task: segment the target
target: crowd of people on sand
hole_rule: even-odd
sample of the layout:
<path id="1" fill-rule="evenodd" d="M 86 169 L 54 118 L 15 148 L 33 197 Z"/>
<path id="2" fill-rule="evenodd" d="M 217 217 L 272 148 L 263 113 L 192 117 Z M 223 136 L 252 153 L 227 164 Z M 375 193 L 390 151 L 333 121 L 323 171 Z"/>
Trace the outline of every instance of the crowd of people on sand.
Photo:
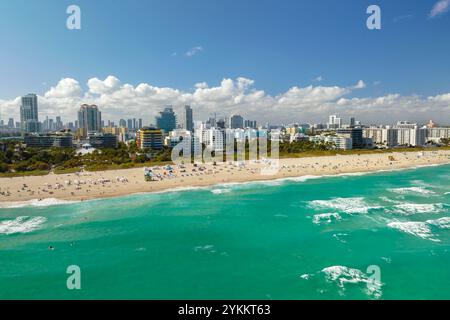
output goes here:
<path id="1" fill-rule="evenodd" d="M 378 154 L 363 156 L 357 155 L 349 157 L 344 156 L 317 158 L 289 159 L 279 160 L 265 159 L 252 161 L 216 162 L 205 164 L 188 164 L 157 166 L 144 169 L 144 174 L 140 175 L 137 170 L 125 173 L 120 171 L 98 172 L 80 172 L 59 176 L 55 174 L 51 184 L 48 180 L 40 186 L 31 187 L 24 183 L 18 186 L 13 187 L 7 183 L 0 185 L 0 197 L 11 197 L 17 193 L 41 199 L 63 194 L 75 196 L 85 197 L 92 193 L 99 195 L 110 194 L 120 190 L 121 186 L 133 184 L 145 189 L 146 181 L 153 181 L 158 182 L 172 180 L 183 182 L 206 180 L 207 175 L 217 179 L 217 182 L 222 182 L 236 180 L 251 180 L 250 176 L 261 174 L 264 169 L 275 167 L 277 175 L 282 177 L 302 175 L 308 173 L 325 174 L 361 171 L 409 166 L 416 164 L 424 164 L 442 162 L 450 160 L 448 153 L 416 153 Z M 144 179 L 148 173 L 151 173 L 151 179 Z M 114 174 L 119 174 L 113 179 Z"/>

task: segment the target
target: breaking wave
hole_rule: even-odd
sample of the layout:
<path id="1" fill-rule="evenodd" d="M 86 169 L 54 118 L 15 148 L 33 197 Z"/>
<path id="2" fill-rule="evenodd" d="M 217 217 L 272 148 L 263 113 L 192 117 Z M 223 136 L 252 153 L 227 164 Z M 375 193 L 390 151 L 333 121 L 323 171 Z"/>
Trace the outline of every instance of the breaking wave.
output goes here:
<path id="1" fill-rule="evenodd" d="M 440 229 L 450 229 L 450 217 L 445 217 L 435 220 L 429 220 L 428 219 L 427 224 L 432 225 L 439 228 Z"/>
<path id="2" fill-rule="evenodd" d="M 46 207 L 51 206 L 69 204 L 76 203 L 79 201 L 71 201 L 61 200 L 53 198 L 48 198 L 42 200 L 36 199 L 27 201 L 17 202 L 10 202 L 0 203 L 0 208 L 15 208 L 34 207 Z"/>
<path id="3" fill-rule="evenodd" d="M 22 216 L 12 220 L 0 221 L 0 234 L 11 235 L 9 234 L 24 233 L 28 233 L 40 229 L 43 223 L 44 223 L 48 220 L 44 217 L 34 217 Z"/>
<path id="4" fill-rule="evenodd" d="M 331 282 L 336 283 L 341 290 L 341 294 L 343 295 L 347 284 L 365 284 L 366 288 L 364 290 L 368 296 L 378 299 L 382 297 L 382 288 L 383 284 L 376 280 L 368 277 L 365 273 L 358 269 L 349 268 L 344 266 L 334 266 L 323 269 L 322 271 L 325 275 L 327 281 Z"/>
<path id="5" fill-rule="evenodd" d="M 445 205 L 441 203 L 433 204 L 428 204 L 406 203 L 401 203 L 403 204 L 398 204 L 392 207 L 392 209 L 387 209 L 387 213 L 397 214 L 406 216 L 418 214 L 428 214 L 430 213 L 435 214 L 442 213 L 445 209 Z"/>
<path id="6" fill-rule="evenodd" d="M 340 215 L 337 213 L 325 213 L 323 214 L 318 214 L 314 215 L 313 219 L 313 223 L 316 224 L 329 224 L 334 221 L 342 219 Z"/>
<path id="7" fill-rule="evenodd" d="M 367 204 L 363 198 L 336 198 L 329 200 L 316 200 L 309 202 L 309 206 L 315 209 L 319 209 L 321 210 L 325 209 L 330 210 L 334 210 L 350 214 L 366 214 L 372 209 L 379 209 L 379 206 L 371 206 Z"/>
<path id="8" fill-rule="evenodd" d="M 392 222 L 388 224 L 388 228 L 392 228 L 411 235 L 427 240 L 430 240 L 436 242 L 441 241 L 432 237 L 436 236 L 433 234 L 429 225 L 427 222 L 410 222 L 412 221 L 404 222 L 400 222 Z"/>
<path id="9" fill-rule="evenodd" d="M 404 195 L 410 194 L 421 195 L 430 195 L 435 194 L 435 192 L 424 187 L 410 187 L 406 188 L 402 188 L 388 189 L 388 191 L 399 194 Z"/>

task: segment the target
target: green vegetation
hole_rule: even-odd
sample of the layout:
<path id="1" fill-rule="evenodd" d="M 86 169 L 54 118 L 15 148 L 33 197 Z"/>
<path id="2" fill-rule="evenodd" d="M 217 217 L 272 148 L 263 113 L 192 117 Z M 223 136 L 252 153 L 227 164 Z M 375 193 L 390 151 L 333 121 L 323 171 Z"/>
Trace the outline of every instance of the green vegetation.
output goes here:
<path id="1" fill-rule="evenodd" d="M 402 153 L 407 152 L 435 151 L 442 150 L 450 150 L 450 147 L 412 147 L 410 148 L 404 148 L 382 149 L 364 149 L 342 150 L 328 150 L 324 151 L 318 150 L 314 150 L 296 153 L 280 153 L 280 158 L 291 158 L 314 157 L 326 156 L 345 155 L 352 155 L 375 154 L 385 154 L 394 152 L 398 152 Z"/>
<path id="2" fill-rule="evenodd" d="M 171 150 L 165 147 L 162 151 L 143 150 L 139 150 L 134 142 L 128 146 L 121 143 L 117 149 L 107 149 L 95 150 L 93 153 L 84 155 L 76 154 L 75 148 L 55 148 L 45 149 L 25 148 L 20 142 L 6 142 L 6 152 L 0 152 L 0 177 L 9 177 L 31 175 L 44 175 L 52 171 L 57 174 L 72 173 L 77 172 L 83 169 L 90 171 L 97 171 L 117 169 L 124 169 L 144 166 L 158 164 L 170 161 Z"/>
<path id="3" fill-rule="evenodd" d="M 450 138 L 442 138 L 440 141 L 443 145 L 448 146 L 450 146 Z"/>
<path id="4" fill-rule="evenodd" d="M 56 148 L 44 149 L 24 148 L 20 142 L 10 140 L 6 145 L 6 151 L 0 153 L 0 177 L 7 177 L 37 175 L 45 175 L 52 171 L 57 174 L 75 173 L 83 169 L 90 171 L 114 170 L 167 164 L 171 163 L 171 149 L 166 147 L 162 150 L 140 150 L 133 141 L 128 145 L 120 143 L 118 149 L 106 149 L 96 150 L 90 154 L 83 155 L 77 154 L 75 148 Z M 315 143 L 310 141 L 280 142 L 279 158 L 294 158 L 362 154 L 375 154 L 397 152 L 418 152 L 423 151 L 450 150 L 450 139 L 442 139 L 441 141 L 444 147 L 436 148 L 426 147 L 386 149 L 360 150 L 335 150 L 333 144 L 327 143 Z M 247 141 L 245 148 L 247 160 L 248 158 L 249 145 Z M 269 140 L 267 148 L 270 156 L 271 144 Z M 237 149 L 237 144 L 235 144 L 235 152 Z"/>

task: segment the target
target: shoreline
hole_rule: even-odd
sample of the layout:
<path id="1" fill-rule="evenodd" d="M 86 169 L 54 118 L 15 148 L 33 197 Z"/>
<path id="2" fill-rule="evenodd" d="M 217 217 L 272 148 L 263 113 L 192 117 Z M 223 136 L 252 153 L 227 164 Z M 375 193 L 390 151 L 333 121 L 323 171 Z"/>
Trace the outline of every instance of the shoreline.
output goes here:
<path id="1" fill-rule="evenodd" d="M 45 177 L 26 177 L 0 178 L 0 182 L 7 182 L 0 185 L 0 193 L 9 192 L 10 196 L 0 195 L 0 208 L 16 208 L 32 206 L 46 206 L 100 199 L 115 198 L 137 194 L 144 194 L 174 192 L 195 189 L 201 189 L 214 188 L 221 185 L 240 184 L 276 181 L 304 180 L 343 176 L 395 171 L 450 164 L 450 150 L 442 150 L 410 154 L 393 152 L 380 155 L 343 155 L 315 158 L 298 158 L 280 159 L 280 170 L 274 175 L 262 175 L 257 171 L 261 169 L 262 164 L 249 164 L 244 167 L 239 167 L 225 163 L 221 163 L 216 166 L 204 163 L 205 171 L 201 172 L 194 172 L 196 168 L 192 165 L 186 165 L 186 174 L 181 173 L 181 169 L 175 168 L 171 178 L 164 178 L 160 181 L 145 182 L 143 168 L 105 171 L 99 172 L 87 172 L 79 174 L 66 174 L 58 175 L 52 174 Z M 78 179 L 84 182 L 78 185 L 66 183 Z M 394 161 L 389 160 L 390 156 L 395 157 Z M 51 186 L 58 186 L 58 189 Z"/>

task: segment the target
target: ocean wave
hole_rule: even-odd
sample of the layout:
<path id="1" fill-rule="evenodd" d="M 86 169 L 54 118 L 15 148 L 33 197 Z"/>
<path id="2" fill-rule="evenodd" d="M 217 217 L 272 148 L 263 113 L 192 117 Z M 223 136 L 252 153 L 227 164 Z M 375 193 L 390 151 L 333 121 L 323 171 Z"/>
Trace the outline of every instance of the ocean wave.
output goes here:
<path id="1" fill-rule="evenodd" d="M 325 213 L 323 214 L 318 214 L 314 215 L 313 219 L 313 223 L 316 224 L 329 224 L 334 221 L 342 219 L 340 215 L 337 213 Z"/>
<path id="2" fill-rule="evenodd" d="M 401 201 L 388 198 L 389 197 L 381 196 L 383 197 L 379 197 L 379 199 L 385 202 L 396 204 L 402 204 L 403 202 Z"/>
<path id="3" fill-rule="evenodd" d="M 398 204 L 392 207 L 392 209 L 385 210 L 389 213 L 407 216 L 418 214 L 430 214 L 428 213 L 437 214 L 441 213 L 445 210 L 445 205 L 441 203 L 433 204 L 427 204 L 407 203 L 401 203 L 403 204 Z"/>
<path id="4" fill-rule="evenodd" d="M 218 195 L 221 194 L 229 193 L 232 191 L 229 189 L 215 189 L 211 190 L 211 193 Z"/>
<path id="5" fill-rule="evenodd" d="M 48 220 L 44 217 L 34 217 L 22 216 L 12 220 L 0 221 L 0 234 L 11 235 L 9 234 L 24 233 L 28 233 L 40 229 L 43 223 L 44 223 Z"/>
<path id="6" fill-rule="evenodd" d="M 365 291 L 367 295 L 377 299 L 381 298 L 382 294 L 382 288 L 383 284 L 376 280 L 368 277 L 365 273 L 358 269 L 351 268 L 343 266 L 334 266 L 323 269 L 321 272 L 325 274 L 326 280 L 337 284 L 338 287 L 342 290 L 341 293 L 343 296 L 347 284 L 365 284 Z"/>
<path id="7" fill-rule="evenodd" d="M 388 189 L 388 191 L 399 194 L 404 195 L 410 194 L 423 195 L 430 195 L 435 194 L 435 192 L 424 187 L 407 187 L 403 188 L 398 188 Z"/>
<path id="8" fill-rule="evenodd" d="M 17 202 L 8 202 L 0 203 L 0 208 L 14 208 L 35 207 L 45 207 L 58 205 L 62 205 L 76 203 L 80 202 L 78 201 L 73 201 L 61 200 L 53 198 L 49 198 L 45 199 L 41 199 L 43 200 L 36 199 L 27 201 Z"/>
<path id="9" fill-rule="evenodd" d="M 401 222 L 398 221 L 394 222 L 388 223 L 388 227 L 423 239 L 432 241 L 437 242 L 441 241 L 432 237 L 436 236 L 433 234 L 429 225 L 427 222 L 410 222 L 412 221 L 405 222 Z"/>
<path id="10" fill-rule="evenodd" d="M 450 217 L 446 217 L 435 220 L 430 220 L 426 221 L 427 224 L 432 225 L 441 229 L 450 229 Z"/>
<path id="11" fill-rule="evenodd" d="M 214 246 L 215 245 L 206 245 L 204 246 L 198 246 L 194 248 L 194 251 L 197 252 L 203 252 L 212 253 L 216 253 L 217 251 Z"/>
<path id="12" fill-rule="evenodd" d="M 309 206 L 315 209 L 331 209 L 350 214 L 366 214 L 372 209 L 379 209 L 379 206 L 371 206 L 366 203 L 364 199 L 365 198 L 357 197 L 355 198 L 336 198 L 329 200 L 315 200 L 309 202 Z"/>

